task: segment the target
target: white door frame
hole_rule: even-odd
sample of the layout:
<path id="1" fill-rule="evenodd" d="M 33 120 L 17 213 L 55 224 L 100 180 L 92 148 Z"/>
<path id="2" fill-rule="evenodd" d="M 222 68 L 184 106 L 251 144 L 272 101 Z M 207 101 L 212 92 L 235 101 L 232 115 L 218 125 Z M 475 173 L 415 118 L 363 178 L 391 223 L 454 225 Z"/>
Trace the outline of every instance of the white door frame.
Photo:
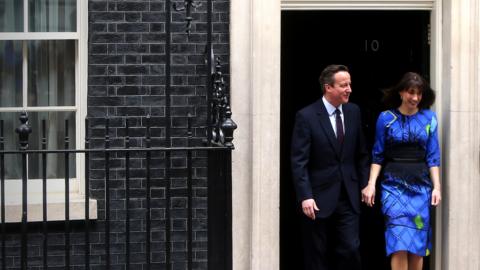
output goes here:
<path id="1" fill-rule="evenodd" d="M 279 243 L 280 167 L 280 55 L 281 10 L 431 10 L 431 84 L 436 91 L 438 100 L 442 100 L 442 0 L 410 0 L 406 1 L 396 0 L 371 1 L 353 0 L 231 0 L 231 24 L 230 28 L 231 40 L 231 93 L 233 117 L 239 126 L 235 136 L 236 149 L 233 153 L 233 181 L 232 185 L 233 229 L 233 270 L 264 269 L 279 270 Z M 434 269 L 441 270 L 441 224 L 441 209 L 436 210 L 436 235 Z M 435 111 L 442 112 L 442 102 L 436 102 Z M 443 115 L 438 113 L 439 119 Z"/>

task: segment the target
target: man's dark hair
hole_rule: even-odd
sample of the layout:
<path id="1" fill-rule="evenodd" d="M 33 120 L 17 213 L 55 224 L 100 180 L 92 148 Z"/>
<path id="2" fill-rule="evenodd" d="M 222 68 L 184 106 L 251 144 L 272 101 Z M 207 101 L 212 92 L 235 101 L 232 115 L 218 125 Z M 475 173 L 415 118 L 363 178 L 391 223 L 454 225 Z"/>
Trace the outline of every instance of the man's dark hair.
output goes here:
<path id="1" fill-rule="evenodd" d="M 418 106 L 419 109 L 426 109 L 430 108 L 433 104 L 435 100 L 435 93 L 433 89 L 431 89 L 427 81 L 423 77 L 418 74 L 414 72 L 407 72 L 402 78 L 395 86 L 384 91 L 383 102 L 387 109 L 398 108 L 402 103 L 399 92 L 410 89 L 415 88 L 422 94 L 422 98 Z"/>
<path id="2" fill-rule="evenodd" d="M 333 85 L 335 81 L 334 80 L 334 75 L 337 73 L 342 71 L 349 72 L 348 68 L 346 66 L 342 65 L 328 65 L 321 73 L 319 79 L 320 86 L 322 90 L 322 93 L 325 93 L 325 85 Z"/>

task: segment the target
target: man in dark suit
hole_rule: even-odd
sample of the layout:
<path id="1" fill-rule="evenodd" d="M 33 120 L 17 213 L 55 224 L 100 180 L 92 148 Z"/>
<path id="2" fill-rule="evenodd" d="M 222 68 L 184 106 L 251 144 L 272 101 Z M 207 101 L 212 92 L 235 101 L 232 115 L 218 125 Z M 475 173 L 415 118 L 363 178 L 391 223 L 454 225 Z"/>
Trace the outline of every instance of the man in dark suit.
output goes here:
<path id="1" fill-rule="evenodd" d="M 319 79 L 323 93 L 323 98 L 297 112 L 292 140 L 291 159 L 293 176 L 297 197 L 303 211 L 302 230 L 305 265 L 305 270 L 353 270 L 361 268 L 359 249 L 359 218 L 361 189 L 366 185 L 368 178 L 368 155 L 361 126 L 361 116 L 359 107 L 347 102 L 352 91 L 350 75 L 347 67 L 342 65 L 330 65 L 323 70 Z"/>

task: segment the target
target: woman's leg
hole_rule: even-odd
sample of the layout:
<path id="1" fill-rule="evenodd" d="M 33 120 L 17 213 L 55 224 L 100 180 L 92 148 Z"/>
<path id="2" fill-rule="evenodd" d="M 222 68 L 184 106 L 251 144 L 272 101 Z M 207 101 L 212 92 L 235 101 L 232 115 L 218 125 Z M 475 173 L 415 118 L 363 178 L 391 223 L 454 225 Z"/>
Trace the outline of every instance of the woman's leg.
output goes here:
<path id="1" fill-rule="evenodd" d="M 409 266 L 408 261 L 408 255 L 406 251 L 400 251 L 393 253 L 391 256 L 391 266 L 392 270 L 406 270 L 410 269 L 407 267 Z"/>
<path id="2" fill-rule="evenodd" d="M 409 253 L 408 256 L 408 270 L 422 270 L 423 264 L 423 258 L 424 257 Z"/>

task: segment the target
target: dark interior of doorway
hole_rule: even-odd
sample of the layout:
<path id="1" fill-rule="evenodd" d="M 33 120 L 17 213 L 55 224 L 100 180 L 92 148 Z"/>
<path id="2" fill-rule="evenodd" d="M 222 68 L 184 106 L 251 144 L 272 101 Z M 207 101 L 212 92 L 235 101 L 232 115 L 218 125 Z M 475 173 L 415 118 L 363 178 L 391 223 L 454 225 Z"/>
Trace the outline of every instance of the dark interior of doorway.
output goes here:
<path id="1" fill-rule="evenodd" d="M 322 69 L 329 64 L 343 64 L 349 67 L 352 78 L 352 93 L 350 101 L 361 106 L 364 131 L 370 151 L 372 144 L 376 118 L 384 108 L 381 103 L 382 89 L 395 84 L 406 71 L 417 71 L 428 79 L 430 58 L 429 32 L 430 12 L 426 11 L 282 11 L 281 97 L 281 167 L 280 258 L 281 270 L 298 270 L 303 268 L 298 205 L 296 203 L 289 162 L 291 133 L 296 111 L 318 99 L 321 95 L 318 82 L 318 77 Z M 389 260 L 385 257 L 383 233 L 383 219 L 377 202 L 376 207 L 372 209 L 363 206 L 361 218 L 361 246 L 363 269 L 390 269 Z M 429 269 L 429 259 L 424 259 L 424 269 Z"/>

